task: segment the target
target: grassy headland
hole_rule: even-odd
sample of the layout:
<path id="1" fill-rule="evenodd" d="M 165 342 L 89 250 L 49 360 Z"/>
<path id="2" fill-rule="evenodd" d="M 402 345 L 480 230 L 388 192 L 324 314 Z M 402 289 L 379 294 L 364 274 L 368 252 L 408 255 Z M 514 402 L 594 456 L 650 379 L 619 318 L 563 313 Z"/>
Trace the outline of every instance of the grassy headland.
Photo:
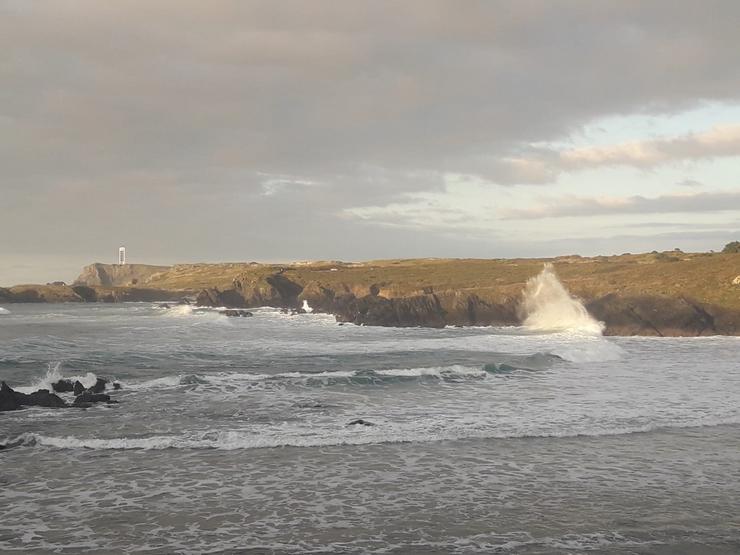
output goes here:
<path id="1" fill-rule="evenodd" d="M 352 263 L 333 261 L 277 264 L 240 263 L 182 264 L 169 267 L 138 265 L 127 267 L 99 264 L 87 266 L 73 286 L 20 286 L 0 290 L 0 301 L 108 301 L 166 299 L 196 295 L 200 304 L 246 307 L 264 305 L 299 308 L 304 300 L 319 310 L 336 314 L 339 320 L 372 325 L 462 325 L 515 324 L 520 322 L 519 304 L 526 281 L 536 275 L 550 262 L 566 287 L 585 302 L 590 312 L 607 323 L 607 333 L 665 335 L 740 334 L 740 253 L 687 253 L 673 251 L 613 256 L 583 257 L 575 255 L 544 259 L 417 259 L 381 260 Z"/>

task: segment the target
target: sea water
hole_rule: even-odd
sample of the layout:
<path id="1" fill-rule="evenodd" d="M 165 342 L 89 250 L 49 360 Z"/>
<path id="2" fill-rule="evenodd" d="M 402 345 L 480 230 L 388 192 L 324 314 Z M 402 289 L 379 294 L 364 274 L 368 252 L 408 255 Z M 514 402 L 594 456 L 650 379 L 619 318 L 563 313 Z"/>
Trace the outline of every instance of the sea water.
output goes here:
<path id="1" fill-rule="evenodd" d="M 28 409 L 0 414 L 0 443 L 19 443 L 0 452 L 0 552 L 295 553 L 740 553 L 740 339 L 733 337 L 673 338 L 608 338 L 576 308 L 561 310 L 571 324 L 561 325 L 551 303 L 532 300 L 528 328 L 401 329 L 339 325 L 327 314 L 285 315 L 274 309 L 256 309 L 252 318 L 228 318 L 214 310 L 179 307 L 165 309 L 153 304 L 15 304 L 0 316 L 0 378 L 19 391 L 33 391 L 65 376 L 91 385 L 98 376 L 121 382 L 121 391 L 108 392 L 120 403 L 83 409 Z"/>

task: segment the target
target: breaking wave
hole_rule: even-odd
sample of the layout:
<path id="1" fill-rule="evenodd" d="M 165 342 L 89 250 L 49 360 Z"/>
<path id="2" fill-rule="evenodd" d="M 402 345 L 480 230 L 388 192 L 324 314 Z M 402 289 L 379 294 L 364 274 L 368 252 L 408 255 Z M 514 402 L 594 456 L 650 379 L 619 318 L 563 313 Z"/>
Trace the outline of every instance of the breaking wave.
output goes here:
<path id="1" fill-rule="evenodd" d="M 259 383 L 314 386 L 349 385 L 366 385 L 396 383 L 410 381 L 455 381 L 484 378 L 488 373 L 497 373 L 487 368 L 458 365 L 440 367 L 407 368 L 374 370 L 342 370 L 318 372 L 285 372 L 273 374 L 255 373 L 224 372 L 209 374 L 186 374 L 162 377 L 136 383 L 121 383 L 125 390 L 144 390 L 198 385 L 220 387 L 232 387 L 240 384 Z"/>
<path id="2" fill-rule="evenodd" d="M 8 310 L 2 307 L 0 307 L 0 315 L 6 315 L 11 314 L 11 311 Z"/>
<path id="3" fill-rule="evenodd" d="M 523 295 L 522 308 L 526 316 L 524 326 L 531 330 L 542 331 L 571 331 L 591 335 L 601 335 L 605 325 L 591 316 L 581 301 L 571 295 L 559 280 L 551 264 L 546 264 L 540 274 L 528 280 L 525 287 Z"/>
<path id="4" fill-rule="evenodd" d="M 739 424 L 740 418 L 718 418 L 710 416 L 693 420 L 672 422 L 650 422 L 631 425 L 616 424 L 598 427 L 588 427 L 577 425 L 553 428 L 545 428 L 534 425 L 518 429 L 500 430 L 493 427 L 482 428 L 474 426 L 442 426 L 439 421 L 433 421 L 427 427 L 417 424 L 406 425 L 386 422 L 371 427 L 359 426 L 347 426 L 345 422 L 337 422 L 335 427 L 321 430 L 282 426 L 267 433 L 215 430 L 174 435 L 155 435 L 139 437 L 83 438 L 72 436 L 49 436 L 32 431 L 0 441 L 5 447 L 38 446 L 60 449 L 126 450 L 201 449 L 235 450 L 286 447 L 313 447 L 351 445 L 428 442 L 483 439 L 502 439 L 599 437 L 629 435 L 672 429 L 703 428 Z"/>
<path id="5" fill-rule="evenodd" d="M 29 394 L 44 388 L 52 392 L 52 384 L 57 382 L 62 379 L 68 379 L 72 381 L 80 381 L 85 388 L 93 386 L 96 382 L 97 378 L 96 374 L 89 372 L 83 375 L 78 375 L 66 376 L 62 374 L 62 362 L 53 362 L 48 364 L 48 369 L 44 376 L 39 378 L 29 386 L 14 387 L 14 390 L 23 393 Z"/>

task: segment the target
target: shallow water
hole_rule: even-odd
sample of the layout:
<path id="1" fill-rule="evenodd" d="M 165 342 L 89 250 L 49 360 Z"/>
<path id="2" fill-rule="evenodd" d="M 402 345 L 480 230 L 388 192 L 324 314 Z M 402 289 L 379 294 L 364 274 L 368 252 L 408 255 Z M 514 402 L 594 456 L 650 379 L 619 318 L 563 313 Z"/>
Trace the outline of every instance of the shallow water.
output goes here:
<path id="1" fill-rule="evenodd" d="M 0 317 L 0 378 L 19 390 L 34 390 L 64 375 L 92 383 L 97 375 L 121 381 L 122 390 L 111 393 L 120 404 L 86 409 L 32 409 L 0 414 L 0 441 L 21 440 L 23 445 L 0 452 L 0 551 L 117 552 L 205 552 L 464 553 L 740 553 L 740 339 L 724 337 L 687 339 L 611 338 L 575 333 L 535 333 L 519 328 L 392 329 L 339 326 L 327 315 L 286 316 L 269 309 L 257 309 L 253 318 L 227 318 L 215 312 L 132 303 L 120 305 L 12 305 Z M 360 417 L 374 426 L 346 425 Z"/>

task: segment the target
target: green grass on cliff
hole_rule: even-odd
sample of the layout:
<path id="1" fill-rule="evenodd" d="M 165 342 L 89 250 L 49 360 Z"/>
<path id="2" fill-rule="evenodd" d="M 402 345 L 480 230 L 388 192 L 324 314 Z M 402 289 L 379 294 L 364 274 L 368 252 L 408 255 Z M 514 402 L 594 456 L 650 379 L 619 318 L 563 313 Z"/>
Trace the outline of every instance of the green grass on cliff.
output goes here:
<path id="1" fill-rule="evenodd" d="M 685 296 L 707 303 L 740 310 L 740 286 L 732 283 L 734 278 L 740 275 L 740 254 L 671 252 L 586 258 L 577 256 L 560 257 L 552 259 L 430 259 L 382 260 L 359 263 L 321 262 L 301 264 L 257 264 L 237 263 L 177 265 L 152 277 L 147 283 L 147 287 L 184 290 L 197 290 L 208 287 L 229 288 L 235 278 L 246 275 L 254 278 L 265 277 L 281 269 L 285 270 L 285 276 L 304 285 L 312 280 L 335 289 L 345 285 L 360 293 L 375 284 L 384 296 L 400 296 L 418 294 L 429 288 L 437 292 L 456 290 L 477 294 L 487 300 L 498 301 L 519 295 L 526 280 L 538 273 L 546 262 L 553 263 L 560 278 L 574 294 L 589 299 L 612 293 L 628 296 L 638 295 Z"/>

